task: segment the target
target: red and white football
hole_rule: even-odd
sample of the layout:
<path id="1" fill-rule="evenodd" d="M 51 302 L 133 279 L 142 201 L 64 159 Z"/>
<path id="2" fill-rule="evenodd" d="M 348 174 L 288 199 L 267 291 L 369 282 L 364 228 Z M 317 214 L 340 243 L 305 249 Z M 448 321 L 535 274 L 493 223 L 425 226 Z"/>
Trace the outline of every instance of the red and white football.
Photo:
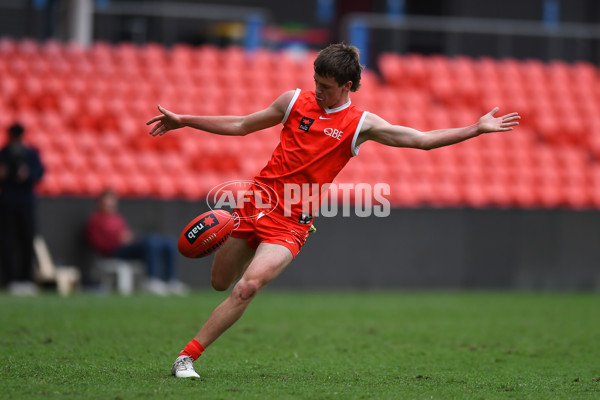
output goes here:
<path id="1" fill-rule="evenodd" d="M 234 224 L 233 216 L 229 212 L 222 210 L 214 210 L 203 213 L 191 221 L 182 232 L 178 241 L 178 249 L 181 254 L 189 258 L 199 258 L 207 256 L 224 244 L 231 234 Z"/>

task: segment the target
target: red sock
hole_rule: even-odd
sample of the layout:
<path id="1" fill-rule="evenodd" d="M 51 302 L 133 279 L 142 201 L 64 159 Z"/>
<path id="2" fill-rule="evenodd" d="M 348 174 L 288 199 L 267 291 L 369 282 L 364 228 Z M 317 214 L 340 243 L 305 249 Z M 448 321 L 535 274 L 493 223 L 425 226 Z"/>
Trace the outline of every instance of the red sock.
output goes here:
<path id="1" fill-rule="evenodd" d="M 196 339 L 192 339 L 185 347 L 181 352 L 179 356 L 185 355 L 191 357 L 194 361 L 198 359 L 205 349 Z"/>

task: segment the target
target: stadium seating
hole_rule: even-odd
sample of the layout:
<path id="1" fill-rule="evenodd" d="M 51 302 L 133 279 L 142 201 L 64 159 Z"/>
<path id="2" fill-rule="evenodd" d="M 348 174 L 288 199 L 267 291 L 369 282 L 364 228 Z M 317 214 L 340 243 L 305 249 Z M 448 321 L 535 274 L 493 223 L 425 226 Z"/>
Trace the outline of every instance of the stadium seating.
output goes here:
<path id="1" fill-rule="evenodd" d="M 39 189 L 45 196 L 95 196 L 109 185 L 122 196 L 196 199 L 206 194 L 214 185 L 229 180 L 250 178 L 265 164 L 278 140 L 278 128 L 241 138 L 220 137 L 185 129 L 178 133 L 152 138 L 144 122 L 157 113 L 157 103 L 180 113 L 215 114 L 246 114 L 268 105 L 283 91 L 299 87 L 312 89 L 313 51 L 301 56 L 262 49 L 250 54 L 239 48 L 144 45 L 96 43 L 88 49 L 72 44 L 1 38 L 0 43 L 0 131 L 17 119 L 27 127 L 29 141 L 39 148 L 48 172 Z M 376 72 L 365 70 L 361 90 L 351 97 L 358 107 L 375 112 L 391 122 L 424 130 L 469 124 L 496 105 L 504 112 L 518 110 L 523 118 L 518 131 L 480 137 L 452 147 L 427 152 L 390 148 L 369 142 L 362 146 L 359 157 L 351 162 L 336 182 L 390 183 L 390 200 L 394 206 L 417 207 L 445 207 L 600 208 L 600 90 L 598 68 L 590 63 L 543 62 L 526 60 L 386 54 L 380 55 Z"/>

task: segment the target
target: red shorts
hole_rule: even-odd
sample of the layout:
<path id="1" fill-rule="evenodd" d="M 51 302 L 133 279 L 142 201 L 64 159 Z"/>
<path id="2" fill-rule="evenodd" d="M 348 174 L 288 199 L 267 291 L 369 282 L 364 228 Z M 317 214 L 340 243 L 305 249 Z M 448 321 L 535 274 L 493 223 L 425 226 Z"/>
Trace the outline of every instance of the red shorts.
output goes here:
<path id="1" fill-rule="evenodd" d="M 256 249 L 260 243 L 265 243 L 278 244 L 284 246 L 290 250 L 294 258 L 295 258 L 306 241 L 311 224 L 311 220 L 305 220 L 303 223 L 299 222 L 299 216 L 293 217 L 286 217 L 278 209 L 272 210 L 274 211 L 257 209 L 253 201 L 246 201 L 243 208 L 236 208 L 233 213 L 235 222 L 234 229 L 231 236 L 237 238 L 246 239 L 246 244 L 251 248 Z"/>

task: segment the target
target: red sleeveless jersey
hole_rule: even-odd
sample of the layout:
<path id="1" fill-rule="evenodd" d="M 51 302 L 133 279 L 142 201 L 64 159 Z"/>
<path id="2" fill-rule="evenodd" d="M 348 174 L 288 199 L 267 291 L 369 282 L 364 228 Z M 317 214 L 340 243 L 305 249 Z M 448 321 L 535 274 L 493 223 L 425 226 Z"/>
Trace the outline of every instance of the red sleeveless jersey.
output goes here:
<path id="1" fill-rule="evenodd" d="M 331 183 L 337 175 L 352 157 L 358 154 L 357 138 L 367 113 L 358 109 L 349 102 L 335 109 L 324 109 L 317 104 L 314 91 L 303 91 L 297 89 L 282 121 L 283 125 L 280 141 L 268 163 L 255 178 L 257 182 L 268 185 L 275 190 L 279 197 L 278 209 L 283 212 L 282 203 L 286 194 L 285 185 L 318 184 L 319 192 L 315 194 L 320 205 L 320 195 L 324 185 Z M 302 212 L 302 200 L 292 205 L 292 213 L 295 217 Z M 287 196 L 291 192 L 288 185 Z"/>

